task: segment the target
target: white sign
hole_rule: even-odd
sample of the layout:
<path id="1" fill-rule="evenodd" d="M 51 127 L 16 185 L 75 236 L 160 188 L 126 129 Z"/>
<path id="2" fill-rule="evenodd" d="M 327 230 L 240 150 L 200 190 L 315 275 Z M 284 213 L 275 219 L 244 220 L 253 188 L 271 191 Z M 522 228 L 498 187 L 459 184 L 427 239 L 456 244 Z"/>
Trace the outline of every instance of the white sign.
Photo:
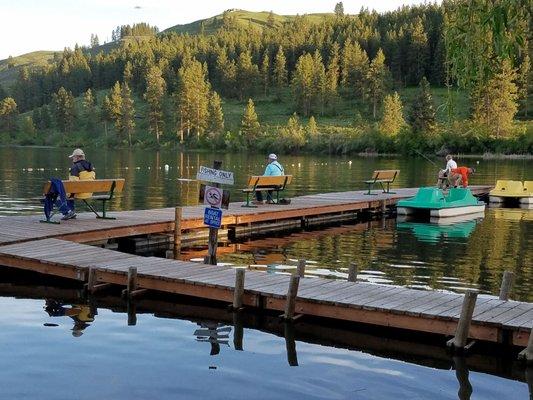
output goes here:
<path id="1" fill-rule="evenodd" d="M 223 190 L 220 188 L 210 186 L 206 186 L 205 190 L 204 199 L 204 204 L 212 207 L 221 208 L 222 204 L 223 196 Z"/>
<path id="2" fill-rule="evenodd" d="M 209 168 L 204 166 L 200 166 L 197 175 L 197 180 L 232 185 L 234 184 L 234 177 L 233 172 L 226 171 L 213 169 L 214 168 Z"/>

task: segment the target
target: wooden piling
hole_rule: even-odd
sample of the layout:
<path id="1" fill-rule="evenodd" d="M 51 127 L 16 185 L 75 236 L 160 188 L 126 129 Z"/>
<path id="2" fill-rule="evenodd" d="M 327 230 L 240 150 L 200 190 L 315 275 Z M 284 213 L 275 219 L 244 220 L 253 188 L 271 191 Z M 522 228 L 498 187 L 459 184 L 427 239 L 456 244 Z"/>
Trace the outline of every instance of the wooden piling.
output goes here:
<path id="1" fill-rule="evenodd" d="M 465 356 L 453 356 L 453 365 L 454 363 L 456 377 L 459 383 L 458 398 L 460 400 L 470 400 L 473 389 L 471 384 L 469 380 L 469 372 Z"/>
<path id="2" fill-rule="evenodd" d="M 533 365 L 533 329 L 530 333 L 530 334 L 527 347 L 522 351 L 519 354 L 519 358 L 525 360 L 527 364 L 529 364 Z"/>
<path id="3" fill-rule="evenodd" d="M 294 317 L 295 306 L 296 302 L 296 298 L 298 290 L 300 277 L 293 274 L 291 277 L 286 300 L 285 311 L 282 317 L 285 319 L 292 320 Z"/>
<path id="4" fill-rule="evenodd" d="M 286 344 L 287 358 L 288 364 L 291 366 L 298 366 L 297 354 L 296 347 L 294 327 L 294 324 L 285 321 L 284 326 L 284 335 Z"/>
<path id="5" fill-rule="evenodd" d="M 235 350 L 242 351 L 243 349 L 243 320 L 242 313 L 236 313 L 236 311 L 233 315 L 234 334 L 233 341 Z"/>
<path id="6" fill-rule="evenodd" d="M 96 269 L 91 267 L 89 267 L 87 279 L 87 285 L 86 283 L 87 291 L 88 293 L 92 294 L 94 289 L 93 289 L 96 283 Z"/>
<path id="7" fill-rule="evenodd" d="M 175 207 L 174 231 L 174 259 L 178 259 L 181 251 L 181 229 L 182 211 L 182 207 Z"/>
<path id="8" fill-rule="evenodd" d="M 355 262 L 351 262 L 353 263 L 350 263 L 348 274 L 348 281 L 351 282 L 355 282 L 357 281 L 358 269 L 357 265 Z"/>
<path id="9" fill-rule="evenodd" d="M 297 276 L 300 276 L 298 277 L 303 278 L 305 274 L 306 263 L 305 259 L 300 259 L 298 260 L 297 271 Z"/>
<path id="10" fill-rule="evenodd" d="M 245 269 L 240 268 L 236 270 L 236 275 L 234 295 L 232 308 L 235 310 L 238 310 L 242 308 L 243 302 L 244 287 L 245 279 Z"/>
<path id="11" fill-rule="evenodd" d="M 473 314 L 477 298 L 477 292 L 466 291 L 462 305 L 462 308 L 459 321 L 456 330 L 455 337 L 447 342 L 448 346 L 452 347 L 459 350 L 465 349 L 468 340 L 470 327 Z"/>
<path id="12" fill-rule="evenodd" d="M 505 301 L 509 300 L 509 298 L 513 283 L 514 279 L 514 273 L 510 271 L 504 271 L 499 295 L 499 299 Z"/>
<path id="13" fill-rule="evenodd" d="M 135 326 L 137 321 L 136 314 L 136 304 L 128 298 L 127 305 L 127 315 L 128 323 L 127 321 L 128 326 Z"/>
<path id="14" fill-rule="evenodd" d="M 126 295 L 128 298 L 131 297 L 131 293 L 135 290 L 137 289 L 137 268 L 135 267 L 131 267 L 128 269 L 127 284 Z"/>

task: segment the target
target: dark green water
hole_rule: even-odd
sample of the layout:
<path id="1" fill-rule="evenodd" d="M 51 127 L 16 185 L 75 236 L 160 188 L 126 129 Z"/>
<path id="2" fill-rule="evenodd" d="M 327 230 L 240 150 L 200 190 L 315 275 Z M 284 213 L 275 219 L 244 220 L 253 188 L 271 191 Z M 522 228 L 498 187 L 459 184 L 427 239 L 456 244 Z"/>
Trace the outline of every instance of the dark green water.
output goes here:
<path id="1" fill-rule="evenodd" d="M 304 235 L 294 234 L 284 238 L 250 243 L 246 250 L 231 254 L 221 254 L 220 261 L 236 264 L 256 265 L 273 272 L 293 267 L 299 257 L 309 261 L 309 274 L 345 278 L 350 262 L 358 262 L 361 280 L 402 285 L 418 288 L 432 288 L 459 291 L 478 288 L 482 293 L 497 294 L 503 270 L 515 271 L 516 280 L 512 295 L 515 299 L 533 301 L 533 210 L 513 209 L 488 209 L 484 217 L 447 225 L 398 223 L 394 220 L 338 230 L 331 230 Z M 264 156 L 259 154 L 219 154 L 113 150 L 86 149 L 87 157 L 97 167 L 97 177 L 125 177 L 127 182 L 125 194 L 115 200 L 114 210 L 126 210 L 197 204 L 198 183 L 193 180 L 200 165 L 210 166 L 215 158 L 223 161 L 223 169 L 234 171 L 236 182 L 232 188 L 232 201 L 244 199 L 239 191 L 249 174 L 260 174 L 264 169 Z M 423 158 L 384 158 L 305 156 L 279 156 L 287 172 L 295 176 L 288 195 L 299 195 L 324 192 L 363 189 L 364 183 L 374 169 L 400 169 L 398 187 L 414 187 L 434 184 L 436 167 Z M 51 176 L 65 177 L 68 172 L 70 149 L 16 148 L 0 148 L 0 215 L 41 212 L 41 206 L 33 198 L 39 195 L 43 182 Z M 470 184 L 493 184 L 499 178 L 520 180 L 533 179 L 533 160 L 462 160 L 458 158 L 459 165 L 476 165 L 477 171 Z"/>

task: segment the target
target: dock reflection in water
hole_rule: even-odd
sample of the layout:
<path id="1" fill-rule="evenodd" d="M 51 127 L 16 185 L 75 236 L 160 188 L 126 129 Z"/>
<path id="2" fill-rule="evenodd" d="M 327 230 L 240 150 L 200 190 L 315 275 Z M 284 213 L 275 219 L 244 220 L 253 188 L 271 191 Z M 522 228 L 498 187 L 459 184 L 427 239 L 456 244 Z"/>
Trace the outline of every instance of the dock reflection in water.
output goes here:
<path id="1" fill-rule="evenodd" d="M 0 304 L 5 311 L 0 314 L 0 324 L 10 327 L 3 332 L 3 359 L 12 365 L 0 375 L 0 383 L 8 395 L 22 392 L 33 393 L 31 388 L 16 387 L 33 375 L 31 387 L 39 388 L 39 399 L 61 398 L 61 388 L 50 383 L 68 371 L 70 364 L 84 358 L 83 380 L 74 378 L 80 391 L 89 390 L 95 378 L 103 373 L 113 379 L 99 377 L 98 392 L 102 398 L 130 398 L 134 391 L 152 392 L 162 399 L 171 398 L 177 393 L 187 393 L 193 397 L 227 398 L 229 389 L 233 398 L 250 398 L 255 388 L 268 391 L 268 398 L 309 398 L 311 389 L 316 391 L 315 398 L 352 398 L 355 390 L 365 399 L 382 398 L 411 398 L 422 393 L 436 399 L 453 398 L 456 392 L 460 399 L 478 398 L 498 400 L 512 391 L 514 399 L 525 399 L 532 382 L 533 374 L 515 361 L 516 354 L 490 355 L 479 347 L 468 357 L 453 357 L 445 351 L 444 340 L 423 339 L 397 331 L 381 329 L 377 332 L 351 324 L 333 325 L 307 318 L 291 323 L 283 323 L 276 315 L 228 312 L 223 304 L 209 305 L 205 302 L 194 303 L 178 297 L 148 297 L 135 300 L 140 325 L 128 326 L 125 314 L 127 306 L 117 291 L 85 301 L 83 290 L 46 283 L 17 282 L 12 277 L 5 284 L 0 272 Z M 66 323 L 65 329 L 50 329 L 42 334 L 42 301 L 46 304 L 45 313 L 58 318 L 76 315 L 77 309 L 91 309 L 102 317 L 90 323 L 94 326 L 77 339 L 75 348 L 69 342 L 70 335 L 60 335 L 70 330 L 71 322 Z M 26 345 L 31 353 L 34 367 L 42 364 L 52 351 L 56 360 L 64 360 L 66 364 L 55 362 L 35 375 L 28 371 L 26 362 L 19 358 L 18 339 L 22 333 L 32 339 Z M 26 318 L 21 326 L 6 324 L 6 317 L 25 309 Z M 213 397 L 212 384 L 220 380 L 215 376 L 205 376 L 206 366 L 219 372 L 224 383 Z M 211 345 L 210 356 L 216 356 L 216 363 L 206 358 L 205 347 L 194 346 L 194 342 Z M 154 385 L 150 380 L 155 373 L 167 384 L 163 386 Z M 135 354 L 125 369 L 121 361 L 124 354 Z M 4 377 L 15 377 L 8 387 Z M 45 294 L 47 299 L 35 301 L 27 298 L 42 299 Z M 144 377 L 132 381 L 131 376 Z M 243 353 L 243 339 L 247 344 Z M 229 351 L 219 351 L 222 346 Z M 165 387 L 174 389 L 167 393 Z"/>

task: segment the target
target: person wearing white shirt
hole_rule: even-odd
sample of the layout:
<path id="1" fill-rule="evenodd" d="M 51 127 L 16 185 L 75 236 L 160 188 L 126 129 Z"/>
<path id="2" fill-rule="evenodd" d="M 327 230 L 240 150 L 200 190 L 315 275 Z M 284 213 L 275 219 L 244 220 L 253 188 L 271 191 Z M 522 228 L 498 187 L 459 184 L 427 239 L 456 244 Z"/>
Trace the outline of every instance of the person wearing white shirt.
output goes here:
<path id="1" fill-rule="evenodd" d="M 451 173 L 452 169 L 456 169 L 457 167 L 457 163 L 453 160 L 453 156 L 449 153 L 446 157 L 447 162 L 446 164 L 446 168 L 443 170 L 441 169 L 438 174 L 438 178 L 437 185 L 440 189 L 446 188 L 450 186 L 450 181 Z"/>

